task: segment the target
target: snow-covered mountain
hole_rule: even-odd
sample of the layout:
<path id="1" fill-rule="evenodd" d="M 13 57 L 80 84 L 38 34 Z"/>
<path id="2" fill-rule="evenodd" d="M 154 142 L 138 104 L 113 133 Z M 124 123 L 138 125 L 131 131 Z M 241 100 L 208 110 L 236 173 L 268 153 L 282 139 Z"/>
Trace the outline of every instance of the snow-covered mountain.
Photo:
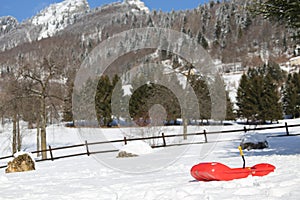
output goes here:
<path id="1" fill-rule="evenodd" d="M 213 58 L 223 63 L 241 63 L 241 66 L 253 66 L 263 63 L 264 58 L 270 57 L 274 60 L 278 59 L 282 60 L 286 60 L 292 53 L 296 44 L 291 38 L 293 32 L 284 27 L 272 23 L 259 17 L 253 17 L 246 8 L 254 0 L 233 0 L 222 2 L 212 2 L 191 10 L 165 13 L 166 12 L 150 12 L 149 10 L 141 0 L 118 0 L 114 3 L 105 5 L 94 9 L 90 9 L 87 0 L 66 0 L 59 3 L 53 4 L 43 10 L 35 16 L 28 20 L 13 26 L 15 28 L 9 28 L 5 23 L 0 34 L 0 51 L 4 52 L 25 43 L 39 41 L 44 38 L 56 40 L 53 36 L 68 38 L 81 44 L 81 48 L 90 48 L 117 33 L 127 30 L 144 27 L 153 27 L 169 28 L 176 31 L 181 31 L 186 33 L 191 36 L 196 38 L 198 43 L 208 50 Z M 3 59 L 5 63 L 7 59 Z"/>
<path id="2" fill-rule="evenodd" d="M 16 18 L 10 16 L 6 16 L 4 17 L 0 17 L 0 36 L 7 33 L 17 26 L 18 24 L 18 22 Z"/>
<path id="3" fill-rule="evenodd" d="M 145 3 L 139 0 L 124 0 L 124 3 L 130 4 L 131 5 L 136 6 L 136 9 L 132 9 L 133 12 L 138 11 L 143 11 L 147 13 L 151 13 L 150 12 L 149 8 L 145 6 Z"/>
<path id="4" fill-rule="evenodd" d="M 53 36 L 58 32 L 62 30 L 69 25 L 75 23 L 77 18 L 84 13 L 89 11 L 89 6 L 87 0 L 65 0 L 62 2 L 53 4 L 49 6 L 41 11 L 35 16 L 30 19 L 18 24 L 17 20 L 12 17 L 4 17 L 0 18 L 0 51 L 4 51 L 15 47 L 21 44 L 34 41 Z"/>
<path id="5" fill-rule="evenodd" d="M 52 36 L 59 31 L 64 29 L 67 26 L 74 23 L 76 20 L 76 16 L 89 10 L 89 5 L 87 1 L 88 0 L 66 0 L 64 1 L 59 3 L 53 4 L 43 10 L 38 14 L 31 19 L 30 20 L 31 23 L 36 26 L 42 26 L 42 30 L 40 32 L 38 39 L 46 38 Z"/>
<path id="6" fill-rule="evenodd" d="M 125 0 L 122 2 L 113 3 L 102 7 L 91 10 L 87 1 L 88 0 L 65 0 L 58 3 L 52 4 L 41 11 L 30 19 L 18 24 L 17 20 L 12 17 L 4 17 L 0 18 L 0 51 L 11 49 L 23 43 L 35 41 L 51 37 L 64 30 L 71 25 L 76 24 L 80 26 L 85 25 L 95 27 L 95 23 L 101 23 L 103 27 L 110 24 L 111 20 L 122 13 L 149 14 L 150 11 L 141 0 Z M 95 21 L 89 21 L 89 15 L 93 17 L 98 16 L 100 17 Z M 101 12 L 104 10 L 109 10 L 109 12 Z M 81 31 L 86 30 L 80 27 Z M 84 20 L 80 19 L 84 18 Z"/>

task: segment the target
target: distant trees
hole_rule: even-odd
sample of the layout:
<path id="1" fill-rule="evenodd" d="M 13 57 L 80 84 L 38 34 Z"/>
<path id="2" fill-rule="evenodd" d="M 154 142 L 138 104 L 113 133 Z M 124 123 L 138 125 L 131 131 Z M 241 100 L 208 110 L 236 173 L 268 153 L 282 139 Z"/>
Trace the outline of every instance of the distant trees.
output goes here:
<path id="1" fill-rule="evenodd" d="M 282 83 L 284 79 L 284 74 L 277 64 L 273 63 L 269 63 L 268 65 L 264 65 L 258 68 L 250 68 L 247 73 L 242 75 L 237 93 L 238 116 L 254 122 L 260 121 L 260 122 L 264 123 L 269 120 L 270 121 L 274 121 L 281 119 L 283 115 L 282 110 L 282 105 L 280 100 L 281 96 L 280 95 L 279 88 Z"/>
<path id="2" fill-rule="evenodd" d="M 255 0 L 253 4 L 250 8 L 250 9 L 254 14 L 261 15 L 265 18 L 269 19 L 276 22 L 279 22 L 297 31 L 297 35 L 296 37 L 300 38 L 300 30 L 299 32 L 300 24 L 300 4 L 299 0 Z"/>
<path id="3" fill-rule="evenodd" d="M 198 44 L 203 45 L 201 46 L 205 49 L 208 49 L 209 47 L 208 41 L 206 39 L 202 34 L 200 31 L 199 31 L 197 35 L 197 39 L 196 37 Z"/>
<path id="4" fill-rule="evenodd" d="M 182 118 L 183 112 L 187 112 L 182 109 L 195 109 L 194 107 L 189 105 L 195 104 L 187 100 L 187 108 L 183 107 L 174 93 L 165 86 L 151 82 L 146 83 L 143 76 L 138 77 L 132 81 L 132 94 L 129 96 L 124 96 L 124 92 L 119 78 L 116 74 L 111 80 L 106 74 L 100 77 L 98 82 L 95 99 L 95 106 L 97 115 L 97 119 L 100 126 L 109 126 L 112 121 L 112 117 L 118 118 L 122 116 L 123 120 L 125 116 L 122 115 L 122 106 L 129 106 L 129 110 L 130 116 L 125 117 L 129 117 L 139 125 L 144 126 L 150 124 L 150 114 L 149 112 L 153 106 L 160 105 L 166 110 L 166 122 L 175 122 L 177 118 Z M 197 97 L 201 120 L 209 120 L 211 117 L 211 113 L 212 109 L 210 91 L 204 79 L 197 75 L 190 75 L 190 84 Z M 227 93 L 227 114 L 226 119 L 234 119 L 232 104 Z M 121 100 L 129 97 L 129 105 L 125 105 L 120 102 L 112 102 Z M 114 109 L 120 111 L 119 113 L 112 113 L 112 106 L 120 106 L 120 108 Z M 173 84 L 181 86 L 175 75 L 172 80 L 178 82 Z M 114 99 L 112 97 L 113 89 L 115 94 Z"/>
<path id="5" fill-rule="evenodd" d="M 260 14 L 264 17 L 275 21 L 279 21 L 293 28 L 300 28 L 300 4 L 299 0 L 262 0 L 264 1 L 259 0 L 255 0 L 253 6 L 251 10 L 256 14 Z"/>
<path id="6" fill-rule="evenodd" d="M 144 126 L 150 123 L 150 119 L 149 110 L 155 105 L 161 105 L 166 111 L 167 116 L 166 120 L 169 121 L 175 120 L 181 116 L 180 104 L 179 104 L 178 100 L 174 94 L 170 90 L 164 86 L 152 83 L 150 83 L 142 86 L 135 90 L 130 100 L 129 104 L 130 114 L 137 124 Z"/>

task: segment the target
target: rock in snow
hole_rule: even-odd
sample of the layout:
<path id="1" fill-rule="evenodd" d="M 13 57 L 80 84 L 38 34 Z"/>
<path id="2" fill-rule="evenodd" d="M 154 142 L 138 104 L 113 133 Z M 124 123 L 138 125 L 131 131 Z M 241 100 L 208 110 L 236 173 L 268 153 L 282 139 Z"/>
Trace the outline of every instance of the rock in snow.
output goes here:
<path id="1" fill-rule="evenodd" d="M 19 152 L 14 155 L 15 158 L 12 161 L 8 162 L 8 165 L 6 170 L 5 171 L 6 173 L 21 172 L 35 170 L 35 163 L 33 157 L 29 153 Z"/>
<path id="2" fill-rule="evenodd" d="M 264 135 L 259 135 L 261 134 L 257 133 L 253 132 L 255 133 L 249 133 L 245 134 L 245 135 L 242 139 L 241 145 L 242 149 L 248 149 L 246 150 L 257 149 L 261 149 L 268 148 L 268 144 L 267 139 Z"/>
<path id="3" fill-rule="evenodd" d="M 119 151 L 118 157 L 131 157 L 135 156 L 148 154 L 153 152 L 153 150 L 146 142 L 140 141 L 132 141 L 134 142 L 129 142 L 128 144 L 123 146 Z"/>

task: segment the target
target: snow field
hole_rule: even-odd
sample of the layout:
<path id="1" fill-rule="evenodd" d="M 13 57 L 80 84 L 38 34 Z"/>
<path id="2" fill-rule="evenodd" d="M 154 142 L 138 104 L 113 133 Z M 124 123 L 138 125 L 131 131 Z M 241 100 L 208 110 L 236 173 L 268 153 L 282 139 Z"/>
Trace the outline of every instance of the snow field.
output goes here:
<path id="1" fill-rule="evenodd" d="M 298 199 L 299 195 L 300 173 L 299 168 L 300 136 L 282 137 L 268 137 L 269 149 L 250 151 L 244 151 L 246 159 L 246 166 L 252 166 L 259 163 L 269 163 L 276 166 L 276 171 L 264 177 L 255 177 L 249 176 L 249 178 L 230 181 L 210 182 L 199 182 L 194 180 L 190 174 L 191 167 L 200 162 L 220 162 L 232 167 L 242 167 L 242 162 L 237 147 L 240 141 L 244 133 L 230 133 L 216 136 L 208 136 L 208 141 L 215 139 L 220 142 L 212 143 L 191 145 L 181 149 L 177 146 L 159 149 L 153 153 L 131 158 L 116 158 L 117 152 L 108 154 L 97 154 L 97 156 L 83 156 L 36 163 L 36 171 L 21 173 L 5 174 L 4 169 L 0 169 L 0 199 L 50 199 L 120 199 L 124 200 L 141 199 L 149 200 L 160 199 L 185 199 L 189 200 L 208 199 L 251 199 L 255 198 L 276 200 L 283 199 Z M 59 126 L 50 126 L 48 130 L 48 142 L 53 146 L 82 143 L 82 133 L 78 133 L 78 130 Z M 147 170 L 135 172 L 127 172 L 123 169 L 139 169 L 139 165 L 148 169 L 158 163 L 163 163 L 158 170 Z M 118 129 L 103 129 L 103 133 L 109 138 L 118 138 Z M 261 134 L 267 136 L 285 133 L 284 130 L 273 129 L 259 132 Z M 35 146 L 31 139 L 35 137 L 29 134 L 23 140 L 30 148 Z M 171 162 L 164 162 L 173 153 L 179 155 Z M 1 143 L 9 133 L 2 131 L 0 137 Z M 290 134 L 299 133 L 300 127 L 290 129 Z M 227 129 L 242 128 L 242 126 L 235 125 L 222 128 Z M 170 127 L 170 132 L 174 132 L 178 128 Z M 75 153 L 73 149 L 61 153 Z M 300 120 L 287 122 L 299 124 Z M 115 168 L 119 164 L 125 165 L 123 167 Z M 78 151 L 84 152 L 84 148 L 79 148 Z"/>

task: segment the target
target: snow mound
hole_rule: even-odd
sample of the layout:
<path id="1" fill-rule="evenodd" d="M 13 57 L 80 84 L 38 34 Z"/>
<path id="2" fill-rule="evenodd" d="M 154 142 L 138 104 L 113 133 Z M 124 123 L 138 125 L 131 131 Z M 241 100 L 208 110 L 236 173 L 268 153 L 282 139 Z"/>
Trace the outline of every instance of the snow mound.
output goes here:
<path id="1" fill-rule="evenodd" d="M 153 149 L 146 143 L 142 141 L 135 141 L 128 143 L 129 144 L 123 146 L 119 151 L 120 152 L 125 152 L 130 153 L 136 155 L 143 155 L 153 153 Z"/>
<path id="2" fill-rule="evenodd" d="M 258 133 L 254 132 L 255 133 L 246 133 L 243 139 L 243 142 L 246 143 L 256 143 L 263 142 L 267 141 L 267 140 L 266 136 L 262 135 Z"/>
<path id="3" fill-rule="evenodd" d="M 246 133 L 244 137 L 242 139 L 241 145 L 242 149 L 249 149 L 247 150 L 254 149 L 259 149 L 268 148 L 268 144 L 266 136 L 262 135 L 258 133 L 254 132 L 255 133 Z"/>

